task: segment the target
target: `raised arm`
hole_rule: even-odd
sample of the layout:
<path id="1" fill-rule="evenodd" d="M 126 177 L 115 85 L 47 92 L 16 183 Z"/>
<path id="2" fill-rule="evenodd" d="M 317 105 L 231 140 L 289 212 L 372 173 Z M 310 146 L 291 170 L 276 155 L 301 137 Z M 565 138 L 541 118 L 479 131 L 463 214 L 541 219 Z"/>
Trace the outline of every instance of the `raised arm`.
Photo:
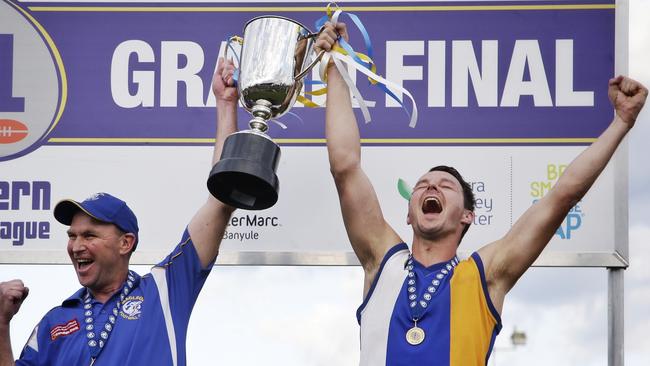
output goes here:
<path id="1" fill-rule="evenodd" d="M 210 194 L 207 201 L 198 211 L 192 219 L 188 227 L 189 232 L 198 254 L 203 267 L 207 266 L 216 258 L 226 226 L 235 208 L 222 203 Z M 212 166 L 219 160 L 224 142 L 227 136 L 237 131 L 237 114 L 238 92 L 233 79 L 234 66 L 232 62 L 221 58 L 218 62 L 217 68 L 212 81 L 212 89 L 217 101 L 217 126 Z"/>
<path id="2" fill-rule="evenodd" d="M 615 118 L 610 125 L 594 143 L 573 160 L 548 194 L 526 211 L 516 222 L 508 233 L 501 239 L 479 250 L 479 254 L 484 262 L 490 295 L 498 310 L 501 310 L 505 294 L 511 289 L 519 278 L 532 264 L 548 243 L 572 207 L 580 201 L 606 166 L 618 146 L 629 130 L 633 127 L 637 117 L 645 102 L 648 91 L 643 85 L 631 79 L 620 76 L 609 81 L 609 97 L 616 110 Z"/>
<path id="3" fill-rule="evenodd" d="M 10 322 L 13 317 L 18 311 L 22 303 L 27 296 L 29 292 L 28 288 L 24 286 L 23 282 L 19 280 L 13 280 L 0 283 L 0 366 L 11 366 L 15 365 L 10 341 Z"/>
<path id="4" fill-rule="evenodd" d="M 330 167 L 338 193 L 344 222 L 350 242 L 366 273 L 366 292 L 374 277 L 383 257 L 389 248 L 402 241 L 384 219 L 374 188 L 361 167 L 360 137 L 356 119 L 353 112 L 348 88 L 332 61 L 328 67 L 327 82 L 326 123 L 326 136 Z M 338 33 L 347 38 L 347 32 L 343 23 L 339 23 L 335 29 L 331 24 L 327 24 L 316 44 L 317 49 L 330 50 L 336 39 Z"/>

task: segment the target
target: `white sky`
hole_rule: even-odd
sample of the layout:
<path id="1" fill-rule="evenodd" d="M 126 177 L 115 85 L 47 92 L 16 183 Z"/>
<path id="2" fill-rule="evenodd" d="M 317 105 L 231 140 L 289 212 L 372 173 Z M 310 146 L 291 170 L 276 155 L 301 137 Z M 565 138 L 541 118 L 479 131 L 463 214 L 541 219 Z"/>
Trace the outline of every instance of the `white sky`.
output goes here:
<path id="1" fill-rule="evenodd" d="M 357 365 L 359 344 L 355 310 L 361 301 L 362 270 L 358 267 L 215 267 L 195 307 L 187 341 L 189 365 L 217 364 L 222 365 Z M 489 365 L 577 365 L 586 366 L 607 365 L 607 274 L 605 269 L 582 269 L 534 268 L 526 273 L 506 299 L 503 312 L 504 328 L 497 340 L 495 353 Z M 646 106 L 630 136 L 630 266 L 625 274 L 625 361 L 628 366 L 650 366 L 650 315 L 650 251 L 647 247 L 650 236 L 650 171 L 646 162 L 650 154 L 650 108 Z M 12 343 L 16 358 L 32 328 L 48 309 L 57 305 L 79 287 L 71 266 L 26 266 L 0 265 L 0 281 L 21 277 L 31 290 L 29 297 L 12 323 Z M 630 42 L 629 75 L 650 87 L 650 0 L 630 0 Z M 509 345 L 509 337 L 515 327 L 526 332 L 528 341 L 525 346 L 514 349 Z M 135 266 L 135 270 L 142 274 L 148 272 L 148 266 Z"/>

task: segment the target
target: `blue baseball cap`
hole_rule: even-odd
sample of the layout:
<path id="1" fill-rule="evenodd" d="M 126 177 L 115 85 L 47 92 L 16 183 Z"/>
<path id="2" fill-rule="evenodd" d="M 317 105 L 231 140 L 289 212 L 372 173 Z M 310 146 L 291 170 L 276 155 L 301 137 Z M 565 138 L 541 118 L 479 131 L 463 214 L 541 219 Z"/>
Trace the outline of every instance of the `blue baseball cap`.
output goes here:
<path id="1" fill-rule="evenodd" d="M 134 251 L 138 243 L 138 225 L 136 216 L 124 201 L 107 193 L 96 193 L 81 202 L 69 199 L 63 200 L 57 203 L 54 209 L 54 216 L 56 220 L 65 225 L 70 225 L 75 214 L 80 211 L 99 221 L 116 225 L 121 230 L 127 233 L 131 233 L 135 235 L 135 243 L 133 249 Z"/>

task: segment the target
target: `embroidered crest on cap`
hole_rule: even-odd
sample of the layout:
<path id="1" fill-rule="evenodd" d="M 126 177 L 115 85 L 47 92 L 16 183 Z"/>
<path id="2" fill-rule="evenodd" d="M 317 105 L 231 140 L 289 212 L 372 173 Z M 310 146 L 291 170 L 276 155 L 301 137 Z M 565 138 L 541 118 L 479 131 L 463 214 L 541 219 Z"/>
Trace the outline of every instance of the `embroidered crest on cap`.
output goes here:
<path id="1" fill-rule="evenodd" d="M 94 201 L 100 198 L 100 197 L 104 195 L 104 193 L 96 193 L 94 194 L 93 194 L 84 200 L 85 201 Z"/>

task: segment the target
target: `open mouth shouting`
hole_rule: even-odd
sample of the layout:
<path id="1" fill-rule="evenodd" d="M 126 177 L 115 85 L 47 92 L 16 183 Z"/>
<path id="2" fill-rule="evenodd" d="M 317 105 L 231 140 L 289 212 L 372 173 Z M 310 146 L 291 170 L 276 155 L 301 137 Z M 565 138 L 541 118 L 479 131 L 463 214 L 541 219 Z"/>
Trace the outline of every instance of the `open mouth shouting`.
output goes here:
<path id="1" fill-rule="evenodd" d="M 75 261 L 77 268 L 79 272 L 83 272 L 89 268 L 94 262 L 92 259 L 82 258 L 76 258 Z"/>
<path id="2" fill-rule="evenodd" d="M 442 207 L 441 203 L 439 199 L 435 197 L 427 197 L 424 201 L 422 205 L 422 210 L 424 214 L 438 214 L 442 211 Z"/>

